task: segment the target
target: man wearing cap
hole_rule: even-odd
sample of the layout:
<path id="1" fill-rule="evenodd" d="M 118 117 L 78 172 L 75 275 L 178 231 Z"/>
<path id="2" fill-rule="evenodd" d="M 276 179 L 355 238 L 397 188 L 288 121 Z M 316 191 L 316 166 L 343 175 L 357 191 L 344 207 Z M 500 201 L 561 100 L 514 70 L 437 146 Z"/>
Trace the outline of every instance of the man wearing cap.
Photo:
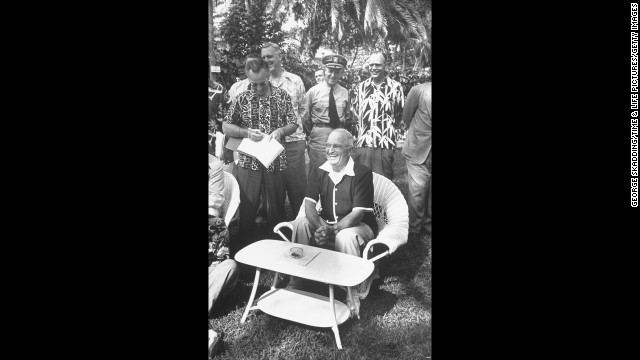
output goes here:
<path id="1" fill-rule="evenodd" d="M 381 53 L 374 53 L 368 60 L 371 77 L 358 85 L 357 94 L 353 101 L 353 110 L 358 121 L 358 135 L 357 146 L 354 153 L 354 160 L 368 167 L 374 172 L 383 175 L 389 179 L 393 179 L 393 169 L 394 151 L 396 147 L 397 135 L 397 129 L 401 125 L 404 101 L 404 92 L 401 84 L 387 76 L 385 72 L 385 56 Z"/>
<path id="2" fill-rule="evenodd" d="M 268 79 L 270 75 L 269 66 L 263 59 L 252 59 L 247 61 L 245 67 L 250 85 L 248 90 L 238 94 L 226 115 L 223 127 L 224 133 L 232 137 L 249 138 L 254 141 L 260 141 L 265 135 L 283 144 L 284 136 L 291 135 L 296 131 L 298 122 L 293 110 L 290 96 L 282 89 L 272 86 Z M 265 187 L 268 209 L 268 219 L 272 226 L 284 220 L 285 212 L 285 195 L 282 173 L 287 167 L 286 153 L 284 150 L 267 168 L 255 158 L 244 154 L 239 154 L 238 165 L 238 181 L 240 189 L 240 197 L 239 244 L 232 249 L 233 255 L 238 250 L 252 242 L 255 219 L 261 188 Z"/>
<path id="3" fill-rule="evenodd" d="M 266 61 L 269 66 L 270 74 L 269 80 L 272 86 L 285 90 L 290 96 L 294 113 L 298 122 L 298 128 L 294 133 L 285 137 L 284 145 L 286 153 L 287 167 L 283 172 L 283 177 L 285 189 L 292 209 L 293 217 L 295 218 L 303 201 L 305 194 L 307 180 L 305 158 L 306 138 L 302 129 L 301 114 L 304 110 L 305 100 L 305 88 L 302 79 L 297 75 L 291 73 L 282 68 L 280 47 L 274 43 L 268 42 L 262 45 L 261 54 L 262 58 Z"/>
<path id="4" fill-rule="evenodd" d="M 325 146 L 329 134 L 333 129 L 353 126 L 348 90 L 338 84 L 348 60 L 343 56 L 338 54 L 332 54 L 323 57 L 325 81 L 314 86 L 307 92 L 305 110 L 303 116 L 304 131 L 308 136 L 308 153 L 310 161 L 309 173 L 326 161 Z"/>

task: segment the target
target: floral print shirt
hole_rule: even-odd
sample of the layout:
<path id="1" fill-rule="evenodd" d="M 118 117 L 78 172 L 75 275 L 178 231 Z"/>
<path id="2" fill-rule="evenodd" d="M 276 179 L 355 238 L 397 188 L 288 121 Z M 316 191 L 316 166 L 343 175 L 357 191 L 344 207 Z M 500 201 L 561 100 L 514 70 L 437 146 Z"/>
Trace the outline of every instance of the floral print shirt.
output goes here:
<path id="1" fill-rule="evenodd" d="M 275 87 L 269 82 L 271 93 L 265 100 L 261 99 L 251 88 L 239 94 L 233 102 L 226 115 L 224 122 L 246 128 L 250 128 L 259 130 L 264 134 L 269 134 L 275 130 L 289 124 L 293 124 L 298 125 L 297 119 L 293 111 L 291 99 L 286 91 Z M 258 160 L 251 156 L 240 153 L 239 156 L 238 166 L 258 171 L 260 164 Z M 272 163 L 268 169 L 269 172 L 286 170 L 286 156 L 284 150 Z"/>
<path id="2" fill-rule="evenodd" d="M 402 86 L 399 82 L 392 79 L 387 76 L 379 86 L 375 86 L 371 78 L 359 83 L 356 97 L 352 100 L 353 106 L 353 111 L 356 115 L 358 119 L 358 134 L 357 147 L 369 147 L 387 149 L 395 149 L 396 145 L 397 135 L 396 126 L 400 126 L 405 98 Z"/>

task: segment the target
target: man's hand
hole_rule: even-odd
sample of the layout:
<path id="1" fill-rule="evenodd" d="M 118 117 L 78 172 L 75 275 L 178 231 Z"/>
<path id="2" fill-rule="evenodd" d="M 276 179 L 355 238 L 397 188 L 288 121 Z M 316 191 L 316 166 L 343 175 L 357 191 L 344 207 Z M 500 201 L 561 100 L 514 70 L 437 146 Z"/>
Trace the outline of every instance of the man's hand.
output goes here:
<path id="1" fill-rule="evenodd" d="M 274 139 L 280 143 L 282 143 L 283 130 L 279 128 L 275 130 L 269 135 L 270 137 L 270 139 Z"/>
<path id="2" fill-rule="evenodd" d="M 314 236 L 315 242 L 316 240 L 317 245 L 322 246 L 323 246 L 327 245 L 327 243 L 335 238 L 335 231 L 332 225 L 323 225 L 315 231 Z"/>
<path id="3" fill-rule="evenodd" d="M 248 131 L 248 138 L 252 140 L 253 141 L 258 141 L 262 140 L 263 136 L 263 135 L 259 130 L 253 129 L 247 129 Z"/>

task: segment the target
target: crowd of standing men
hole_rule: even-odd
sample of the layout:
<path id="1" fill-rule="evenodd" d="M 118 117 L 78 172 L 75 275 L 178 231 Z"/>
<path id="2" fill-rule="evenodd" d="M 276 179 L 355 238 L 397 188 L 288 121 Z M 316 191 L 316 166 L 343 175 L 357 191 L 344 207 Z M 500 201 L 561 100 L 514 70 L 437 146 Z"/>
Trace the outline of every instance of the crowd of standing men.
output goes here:
<path id="1" fill-rule="evenodd" d="M 220 155 L 220 161 L 213 159 L 216 137 L 210 136 L 210 185 L 213 164 L 231 164 L 231 171 L 240 188 L 239 229 L 238 238 L 228 243 L 229 251 L 213 265 L 232 258 L 237 251 L 255 241 L 255 222 L 264 216 L 270 228 L 285 220 L 285 201 L 288 196 L 294 218 L 307 199 L 307 218 L 319 197 L 326 196 L 336 202 L 333 207 L 333 221 L 313 219 L 301 232 L 313 239 L 316 228 L 322 228 L 323 236 L 328 232 L 335 236 L 346 227 L 356 226 L 373 207 L 373 187 L 362 182 L 370 182 L 372 171 L 393 180 L 393 165 L 400 129 L 407 128 L 406 141 L 402 150 L 407 166 L 410 241 L 418 237 L 421 231 L 431 234 L 431 82 L 413 86 L 409 91 L 387 74 L 385 54 L 373 53 L 368 60 L 368 77 L 349 90 L 339 84 L 347 66 L 347 59 L 339 54 L 324 55 L 322 62 L 324 69 L 315 72 L 316 85 L 306 91 L 301 77 L 282 68 L 280 46 L 266 42 L 261 49 L 248 53 L 245 62 L 246 79 L 234 83 L 228 91 L 216 81 L 217 73 L 212 71 L 209 86 L 209 134 L 223 133 L 225 143 L 231 138 L 248 138 L 257 142 L 268 136 L 282 144 L 285 150 L 267 167 L 251 156 L 225 149 Z M 210 254 L 212 250 L 211 236 L 218 241 L 220 234 L 229 235 L 218 217 L 210 216 Z M 356 191 L 364 191 L 361 196 L 347 189 L 341 194 L 339 184 L 353 177 Z M 338 221 L 337 202 L 346 200 L 351 208 L 344 208 L 346 222 Z M 357 221 L 346 217 L 358 209 Z M 376 230 L 372 228 L 366 239 L 370 241 Z M 217 280 L 210 278 L 210 294 L 212 286 Z M 305 155 L 310 159 L 308 169 L 305 162 Z M 357 246 L 350 252 L 357 256 Z M 214 253 L 220 253 L 218 247 L 214 247 Z"/>
<path id="2" fill-rule="evenodd" d="M 354 136 L 356 143 L 353 154 L 355 161 L 388 178 L 393 179 L 393 160 L 401 127 L 407 129 L 407 139 L 402 152 L 407 162 L 409 190 L 411 233 L 419 233 L 422 228 L 431 233 L 430 195 L 431 166 L 431 83 L 418 84 L 409 91 L 387 73 L 385 56 L 381 53 L 373 53 L 368 60 L 367 77 L 351 89 L 346 89 L 339 84 L 347 66 L 347 58 L 338 54 L 323 56 L 324 69 L 315 72 L 317 84 L 306 91 L 302 79 L 282 68 L 280 47 L 273 43 L 265 43 L 260 50 L 248 52 L 245 62 L 247 78 L 234 83 L 228 91 L 216 81 L 217 73 L 211 72 L 209 91 L 210 106 L 209 115 L 210 134 L 220 131 L 228 137 L 247 137 L 258 141 L 264 136 L 270 136 L 283 144 L 285 150 L 268 169 L 251 157 L 225 150 L 221 157 L 224 163 L 233 162 L 232 173 L 237 179 L 241 189 L 240 238 L 250 242 L 257 216 L 266 215 L 268 225 L 273 225 L 285 220 L 284 205 L 287 196 L 294 216 L 298 213 L 304 198 L 308 174 L 326 161 L 325 148 L 328 135 L 334 128 L 344 128 Z M 250 113 L 250 122 L 242 121 L 243 114 Z M 305 150 L 309 160 L 309 167 L 305 167 Z M 233 252 L 246 244 L 239 244 Z"/>

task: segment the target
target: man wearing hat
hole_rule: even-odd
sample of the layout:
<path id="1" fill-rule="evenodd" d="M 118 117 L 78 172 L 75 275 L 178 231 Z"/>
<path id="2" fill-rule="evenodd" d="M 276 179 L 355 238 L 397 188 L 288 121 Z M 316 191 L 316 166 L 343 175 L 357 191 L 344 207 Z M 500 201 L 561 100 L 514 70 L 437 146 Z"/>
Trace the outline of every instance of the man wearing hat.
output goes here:
<path id="1" fill-rule="evenodd" d="M 310 161 L 309 174 L 326 161 L 325 149 L 327 138 L 333 129 L 351 127 L 353 122 L 350 107 L 349 94 L 348 90 L 337 84 L 342 76 L 347 63 L 346 57 L 338 54 L 331 54 L 323 57 L 322 62 L 325 67 L 324 72 L 324 81 L 312 87 L 306 94 L 306 104 L 302 117 L 304 130 L 308 137 L 308 153 Z"/>

